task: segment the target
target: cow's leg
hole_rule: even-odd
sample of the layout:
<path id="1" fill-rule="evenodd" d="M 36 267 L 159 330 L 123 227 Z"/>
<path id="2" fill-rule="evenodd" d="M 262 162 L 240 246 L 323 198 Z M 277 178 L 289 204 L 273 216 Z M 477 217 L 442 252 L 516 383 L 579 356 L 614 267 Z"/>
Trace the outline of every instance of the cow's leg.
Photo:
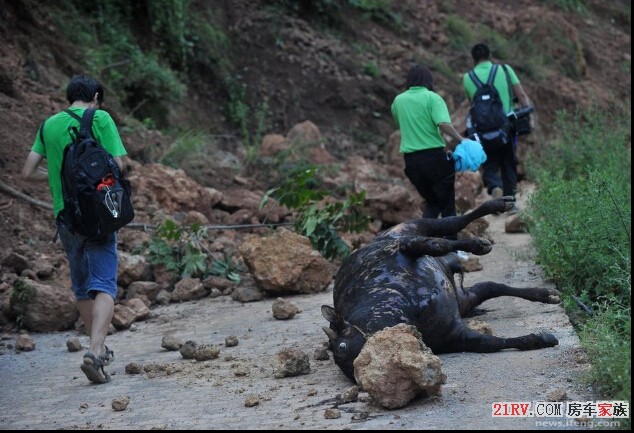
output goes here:
<path id="1" fill-rule="evenodd" d="M 497 352 L 506 349 L 531 350 L 553 347 L 559 344 L 557 338 L 551 334 L 547 333 L 525 335 L 520 337 L 506 338 L 502 338 L 489 335 L 481 334 L 464 326 L 464 327 L 458 335 L 443 343 L 441 347 L 430 347 L 435 354 L 442 353 L 469 352 L 486 353 Z"/>
<path id="2" fill-rule="evenodd" d="M 426 236 L 439 237 L 456 234 L 466 227 L 470 223 L 481 217 L 495 213 L 505 212 L 511 209 L 513 205 L 512 197 L 503 197 L 501 198 L 487 201 L 472 211 L 466 214 L 438 219 L 421 219 L 418 228 L 418 234 Z"/>
<path id="3" fill-rule="evenodd" d="M 400 251 L 405 255 L 416 258 L 426 255 L 431 256 L 438 257 L 460 250 L 472 253 L 478 255 L 483 255 L 488 253 L 492 250 L 492 245 L 488 240 L 477 238 L 472 238 L 461 240 L 451 240 L 440 238 L 417 236 L 403 238 L 400 243 Z"/>
<path id="4" fill-rule="evenodd" d="M 556 304 L 561 303 L 560 294 L 557 290 L 548 288 L 515 288 L 504 284 L 491 282 L 482 282 L 474 285 L 470 288 L 465 290 L 457 289 L 456 294 L 459 306 L 460 314 L 463 317 L 471 312 L 477 306 L 489 299 L 504 296 L 510 296 L 517 297 L 531 301 L 552 304 Z"/>

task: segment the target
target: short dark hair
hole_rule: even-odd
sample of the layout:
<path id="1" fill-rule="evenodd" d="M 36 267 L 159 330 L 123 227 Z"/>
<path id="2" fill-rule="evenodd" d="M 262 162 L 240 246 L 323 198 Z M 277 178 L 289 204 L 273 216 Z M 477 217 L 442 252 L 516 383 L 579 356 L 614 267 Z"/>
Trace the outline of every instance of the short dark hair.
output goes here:
<path id="1" fill-rule="evenodd" d="M 407 77 L 406 88 L 408 89 L 412 87 L 418 86 L 422 86 L 427 88 L 428 90 L 433 91 L 433 77 L 431 71 L 425 66 L 421 64 L 418 64 L 411 67 Z"/>
<path id="2" fill-rule="evenodd" d="M 485 44 L 481 43 L 477 43 L 479 44 L 474 45 L 471 51 L 472 58 L 476 64 L 484 60 L 489 60 L 491 55 L 489 47 Z"/>
<path id="3" fill-rule="evenodd" d="M 72 77 L 67 87 L 67 99 L 70 104 L 73 104 L 77 100 L 88 103 L 93 101 L 94 96 L 97 92 L 98 96 L 97 99 L 99 104 L 102 104 L 104 99 L 104 92 L 103 87 L 99 81 L 86 75 L 79 75 Z"/>

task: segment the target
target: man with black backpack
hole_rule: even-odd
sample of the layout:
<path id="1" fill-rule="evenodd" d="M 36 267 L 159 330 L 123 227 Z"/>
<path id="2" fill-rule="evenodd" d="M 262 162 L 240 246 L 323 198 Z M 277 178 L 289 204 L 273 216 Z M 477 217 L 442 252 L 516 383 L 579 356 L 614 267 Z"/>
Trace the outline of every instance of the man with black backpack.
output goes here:
<path id="1" fill-rule="evenodd" d="M 84 355 L 81 369 L 92 383 L 106 383 L 111 379 L 103 367 L 113 359 L 114 353 L 104 344 L 114 312 L 114 303 L 117 293 L 117 271 L 118 261 L 116 227 L 97 224 L 98 214 L 107 214 L 116 219 L 123 215 L 126 221 L 117 224 L 124 225 L 133 217 L 129 200 L 129 188 L 121 174 L 122 157 L 127 154 L 113 119 L 106 111 L 98 110 L 104 99 L 103 86 L 96 80 L 83 75 L 73 77 L 67 87 L 67 98 L 70 108 L 50 117 L 41 125 L 30 152 L 23 167 L 22 176 L 27 180 L 48 181 L 53 201 L 55 218 L 59 236 L 69 262 L 72 286 L 76 296 L 79 313 L 90 339 L 90 348 Z M 104 211 L 89 211 L 92 202 L 79 198 L 77 191 L 69 191 L 68 183 L 73 181 L 63 177 L 64 166 L 70 172 L 79 173 L 86 179 L 85 169 L 82 164 L 98 169 L 91 193 L 96 206 L 96 200 L 103 200 Z M 39 165 L 45 157 L 47 161 L 47 169 Z M 75 149 L 76 158 L 72 158 L 69 149 Z M 92 158 L 88 161 L 78 157 L 88 155 Z"/>
<path id="2" fill-rule="evenodd" d="M 463 76 L 463 85 L 471 105 L 467 122 L 467 135 L 481 142 L 488 158 L 483 165 L 483 180 L 489 194 L 496 198 L 503 196 L 515 197 L 517 182 L 516 166 L 517 162 L 515 150 L 517 137 L 511 127 L 508 115 L 514 112 L 514 94 L 524 107 L 528 107 L 530 102 L 515 72 L 509 65 L 492 63 L 490 51 L 487 45 L 480 43 L 474 46 L 471 52 L 475 67 Z M 515 205 L 509 213 L 515 213 L 519 210 Z"/>

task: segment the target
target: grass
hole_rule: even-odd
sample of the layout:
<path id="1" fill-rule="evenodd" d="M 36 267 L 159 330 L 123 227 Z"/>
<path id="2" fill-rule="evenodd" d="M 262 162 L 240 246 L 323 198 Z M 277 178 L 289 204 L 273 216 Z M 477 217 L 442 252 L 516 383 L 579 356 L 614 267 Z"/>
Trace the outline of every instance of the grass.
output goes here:
<path id="1" fill-rule="evenodd" d="M 531 196 L 527 209 L 528 225 L 536 251 L 536 261 L 564 295 L 564 305 L 567 311 L 580 319 L 574 321 L 582 344 L 587 353 L 592 366 L 585 380 L 594 390 L 598 399 L 630 401 L 631 393 L 631 164 L 630 139 L 631 115 L 628 108 L 617 109 L 609 111 L 591 109 L 573 114 L 559 113 L 556 124 L 560 136 L 544 147 L 541 154 L 533 154 L 527 160 L 528 175 L 539 184 L 536 192 Z M 578 314 L 578 306 L 573 297 L 578 298 L 593 310 L 593 314 L 582 316 Z M 628 429 L 631 424 L 629 419 L 622 422 L 620 428 Z"/>

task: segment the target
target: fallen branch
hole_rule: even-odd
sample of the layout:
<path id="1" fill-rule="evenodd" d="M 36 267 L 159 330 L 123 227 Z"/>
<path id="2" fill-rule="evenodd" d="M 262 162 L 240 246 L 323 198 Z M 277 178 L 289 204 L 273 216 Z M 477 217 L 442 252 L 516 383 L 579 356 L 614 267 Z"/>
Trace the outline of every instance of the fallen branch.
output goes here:
<path id="1" fill-rule="evenodd" d="M 0 181 L 0 191 L 12 196 L 23 200 L 29 203 L 49 210 L 53 210 L 53 205 L 50 203 L 38 200 L 31 197 L 25 194 L 20 192 Z"/>
<path id="2" fill-rule="evenodd" d="M 47 209 L 52 210 L 53 208 L 52 204 L 35 199 L 8 186 L 4 182 L 0 181 L 0 191 L 20 199 L 24 200 L 31 204 Z M 203 226 L 212 230 L 225 230 L 249 228 L 286 226 L 293 224 L 291 223 L 278 223 L 276 224 L 271 223 L 267 224 L 251 224 L 229 225 L 213 225 Z M 144 223 L 130 223 L 124 227 L 128 228 L 143 229 L 144 231 L 155 230 L 157 226 L 155 225 Z"/>
<path id="3" fill-rule="evenodd" d="M 213 230 L 228 230 L 248 228 L 274 227 L 283 226 L 288 226 L 293 224 L 291 223 L 264 223 L 262 224 L 247 224 L 225 225 L 207 225 L 202 227 Z M 155 225 L 143 223 L 130 223 L 123 227 L 126 228 L 131 228 L 142 229 L 145 231 L 154 230 L 158 227 Z"/>

